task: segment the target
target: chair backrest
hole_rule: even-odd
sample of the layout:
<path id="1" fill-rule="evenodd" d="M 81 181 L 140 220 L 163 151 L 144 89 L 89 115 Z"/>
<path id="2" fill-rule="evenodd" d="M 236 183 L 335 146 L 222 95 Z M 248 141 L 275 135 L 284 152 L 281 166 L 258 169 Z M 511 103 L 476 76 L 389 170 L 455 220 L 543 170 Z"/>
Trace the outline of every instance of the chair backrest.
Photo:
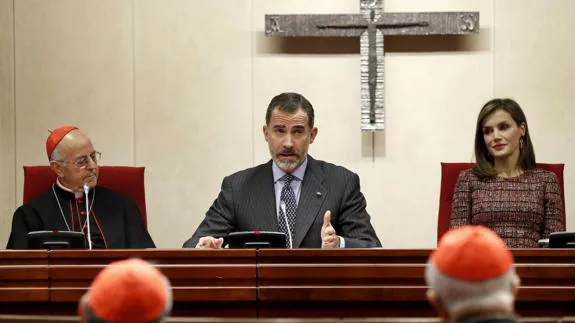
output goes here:
<path id="1" fill-rule="evenodd" d="M 147 218 L 145 198 L 145 194 L 144 177 L 145 167 L 117 166 L 99 166 L 98 185 L 106 187 L 115 191 L 121 192 L 130 197 L 135 201 L 139 209 L 145 224 L 147 225 Z M 23 203 L 27 202 L 31 199 L 48 190 L 56 179 L 56 174 L 51 170 L 49 166 L 24 166 L 24 182 Z"/>
<path id="2" fill-rule="evenodd" d="M 445 163 L 441 162 L 441 181 L 439 205 L 437 235 L 437 242 L 445 232 L 449 230 L 449 225 L 452 208 L 452 203 L 455 186 L 458 177 L 461 171 L 472 168 L 475 164 L 473 163 Z M 565 207 L 564 184 L 564 178 L 563 174 L 564 170 L 564 164 L 555 164 L 537 163 L 537 167 L 554 172 L 557 177 L 561 191 L 561 196 L 563 203 L 563 223 L 565 226 Z"/>

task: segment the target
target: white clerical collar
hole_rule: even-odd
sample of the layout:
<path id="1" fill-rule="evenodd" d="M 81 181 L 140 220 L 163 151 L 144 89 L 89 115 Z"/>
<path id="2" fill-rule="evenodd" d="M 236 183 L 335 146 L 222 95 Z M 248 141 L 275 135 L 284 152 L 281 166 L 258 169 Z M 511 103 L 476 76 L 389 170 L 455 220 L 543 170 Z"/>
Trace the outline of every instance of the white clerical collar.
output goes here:
<path id="1" fill-rule="evenodd" d="M 56 180 L 57 185 L 63 190 L 74 194 L 75 196 L 75 198 L 81 198 L 84 196 L 84 192 L 80 191 L 74 191 L 66 187 L 62 184 L 60 182 L 58 177 Z"/>

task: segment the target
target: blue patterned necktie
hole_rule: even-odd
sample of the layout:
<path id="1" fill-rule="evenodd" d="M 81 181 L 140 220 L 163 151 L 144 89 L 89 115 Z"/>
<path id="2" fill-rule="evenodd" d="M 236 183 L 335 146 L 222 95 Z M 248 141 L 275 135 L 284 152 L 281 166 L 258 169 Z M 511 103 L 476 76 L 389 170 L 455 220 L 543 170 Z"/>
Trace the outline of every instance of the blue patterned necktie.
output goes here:
<path id="1" fill-rule="evenodd" d="M 280 210 L 279 227 L 280 231 L 286 233 L 286 245 L 289 249 L 290 245 L 290 236 L 293 241 L 295 235 L 294 228 L 297 206 L 295 194 L 293 189 L 291 186 L 291 182 L 297 178 L 290 174 L 286 174 L 279 180 L 284 182 L 280 197 Z"/>

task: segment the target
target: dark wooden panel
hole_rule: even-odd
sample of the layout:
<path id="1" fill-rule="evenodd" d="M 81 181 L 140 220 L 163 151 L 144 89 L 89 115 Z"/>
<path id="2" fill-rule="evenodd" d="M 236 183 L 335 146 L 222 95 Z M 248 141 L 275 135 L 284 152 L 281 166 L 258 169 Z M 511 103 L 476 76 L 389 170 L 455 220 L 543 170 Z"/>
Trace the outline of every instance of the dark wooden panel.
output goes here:
<path id="1" fill-rule="evenodd" d="M 345 287 L 335 286 L 284 286 L 280 287 L 259 287 L 259 300 L 262 302 L 295 302 L 299 301 L 306 302 L 345 302 L 366 301 L 379 302 L 426 301 L 425 293 L 428 287 L 424 286 L 380 286 L 376 287 L 368 286 L 349 286 Z M 517 297 L 517 302 L 540 302 L 544 301 L 553 303 L 557 303 L 575 300 L 575 287 L 535 287 L 531 286 L 529 287 L 520 287 Z"/>
<path id="2" fill-rule="evenodd" d="M 178 265 L 174 264 L 156 265 L 169 279 L 174 289 L 174 301 L 181 301 L 229 302 L 246 301 L 256 302 L 256 268 L 255 264 L 196 264 Z M 103 269 L 106 265 L 52 265 L 50 271 L 52 294 L 51 301 L 56 302 L 65 302 L 76 301 L 87 289 L 96 275 Z"/>
<path id="3" fill-rule="evenodd" d="M 327 317 L 338 318 L 346 317 L 353 318 L 378 317 L 434 317 L 436 314 L 427 301 L 419 302 L 370 302 L 366 301 L 354 302 L 331 302 L 292 302 L 278 303 L 272 302 L 260 304 L 258 312 L 260 317 L 265 318 L 277 318 L 281 317 L 288 318 L 300 317 L 321 318 Z"/>
<path id="4" fill-rule="evenodd" d="M 217 251 L 195 250 L 108 250 L 104 251 L 58 251 L 50 254 L 51 300 L 54 304 L 60 304 L 60 314 L 74 313 L 75 304 L 85 292 L 98 272 L 111 262 L 119 259 L 139 257 L 152 263 L 169 278 L 173 288 L 174 298 L 174 314 L 190 316 L 237 316 L 256 317 L 256 300 L 257 296 L 256 279 L 256 263 L 255 250 L 225 250 Z"/>
<path id="5" fill-rule="evenodd" d="M 519 264 L 515 265 L 517 273 L 521 279 L 521 284 L 524 286 L 575 286 L 575 264 L 552 264 L 537 263 L 533 264 Z"/>
<path id="6" fill-rule="evenodd" d="M 426 287 L 423 279 L 424 269 L 430 250 L 396 250 L 374 249 L 344 250 L 222 250 L 216 251 L 187 249 L 183 250 L 107 250 L 85 251 L 20 251 L 0 252 L 0 313 L 72 315 L 76 312 L 77 300 L 84 293 L 94 277 L 107 264 L 115 260 L 139 256 L 154 264 L 170 278 L 174 292 L 174 316 L 184 316 L 265 318 L 290 317 L 338 318 L 393 317 L 431 317 L 435 315 L 425 298 Z M 520 314 L 528 316 L 575 316 L 575 260 L 575 252 L 571 250 L 537 250 L 513 250 L 518 262 L 516 268 L 523 284 L 518 296 L 517 310 Z"/>
<path id="7" fill-rule="evenodd" d="M 289 302 L 293 301 L 310 302 L 361 302 L 359 301 L 374 302 L 403 301 L 426 301 L 425 294 L 428 287 L 420 286 L 348 286 L 344 287 L 336 286 L 285 286 L 281 287 L 259 287 L 259 298 L 260 302 Z"/>
<path id="8" fill-rule="evenodd" d="M 330 250 L 314 249 L 262 249 L 258 251 L 259 263 L 265 264 L 272 263 L 308 263 L 311 261 L 314 263 L 395 263 L 408 264 L 410 263 L 421 264 L 426 262 L 431 250 L 405 250 L 367 249 L 334 249 Z"/>
<path id="9" fill-rule="evenodd" d="M 400 316 L 427 317 L 435 315 L 425 298 L 426 287 L 400 286 L 366 287 L 362 286 L 338 287 L 311 286 L 302 288 L 286 287 L 263 287 L 259 289 L 259 317 L 383 317 Z M 516 308 L 519 314 L 525 316 L 575 316 L 575 308 L 572 303 L 575 298 L 575 287 L 521 287 L 517 299 Z"/>
<path id="10" fill-rule="evenodd" d="M 423 278 L 425 266 L 417 264 L 351 264 L 347 263 L 341 264 L 335 264 L 315 263 L 308 261 L 308 264 L 262 264 L 258 266 L 260 286 L 268 286 L 272 285 L 287 286 L 292 285 L 295 283 L 303 285 L 414 285 L 425 285 Z"/>
<path id="11" fill-rule="evenodd" d="M 47 258 L 49 254 L 45 251 L 18 251 L 8 250 L 6 251 L 0 251 L 0 312 L 4 308 L 11 308 L 15 303 L 22 302 L 45 302 L 49 300 L 49 278 L 48 263 Z"/>
<path id="12" fill-rule="evenodd" d="M 341 319 L 325 318 L 294 318 L 289 320 L 289 323 L 439 323 L 441 319 L 435 318 L 418 318 L 396 317 L 394 318 L 345 318 Z M 278 323 L 278 319 L 268 319 L 262 318 L 258 319 L 240 318 L 204 317 L 171 317 L 167 319 L 167 323 Z M 36 322 L 78 322 L 80 317 L 74 316 L 49 316 L 27 315 L 0 315 L 0 323 L 9 322 L 29 323 Z M 575 322 L 573 319 L 557 317 L 547 317 L 543 318 L 521 318 L 519 322 L 526 323 L 548 323 Z"/>
<path id="13" fill-rule="evenodd" d="M 16 302 L 47 302 L 49 299 L 49 287 L 16 287 L 14 288 L 4 287 L 0 289 L 0 302 L 5 302 L 9 303 Z M 9 304 L 5 307 L 12 307 Z M 0 306 L 0 312 L 2 307 Z"/>
<path id="14" fill-rule="evenodd" d="M 378 250 L 262 250 L 258 253 L 259 261 L 258 269 L 260 317 L 292 317 L 303 316 L 316 317 L 347 316 L 360 317 L 373 316 L 378 317 L 401 316 L 430 316 L 434 314 L 426 300 L 425 293 L 427 289 L 423 276 L 429 251 L 421 250 Z M 575 315 L 575 307 L 569 309 L 569 300 L 575 300 L 575 266 L 569 260 L 575 254 L 569 250 L 514 250 L 521 260 L 534 260 L 533 263 L 518 263 L 516 269 L 523 282 L 518 298 L 518 306 L 520 312 L 533 316 L 543 313 L 547 315 Z M 537 260 L 539 256 L 549 260 L 558 260 L 558 263 L 544 263 Z"/>
<path id="15" fill-rule="evenodd" d="M 520 287 L 516 300 L 519 302 L 546 302 L 553 303 L 570 302 L 572 303 L 575 299 L 575 287 L 571 286 L 560 287 L 558 286 L 528 286 L 526 287 Z M 573 308 L 572 314 L 575 315 L 575 305 Z"/>
<path id="16" fill-rule="evenodd" d="M 426 249 L 349 249 L 340 250 L 302 249 L 289 250 L 287 249 L 263 249 L 258 252 L 259 263 L 304 263 L 309 262 L 312 258 L 315 263 L 392 263 L 411 264 L 409 263 L 425 264 L 432 250 Z M 516 263 L 543 263 L 566 264 L 573 264 L 575 260 L 575 249 L 511 249 Z"/>
<path id="17" fill-rule="evenodd" d="M 348 264 L 330 264 L 309 262 L 305 264 L 259 264 L 259 282 L 261 286 L 288 286 L 294 284 L 294 280 L 303 285 L 425 285 L 424 279 L 425 265 L 421 264 Z M 523 286 L 575 286 L 575 265 L 569 264 L 516 264 L 516 271 L 521 278 Z"/>
<path id="18" fill-rule="evenodd" d="M 9 265 L 38 265 L 47 264 L 48 251 L 43 250 L 0 250 L 0 266 Z"/>
<path id="19" fill-rule="evenodd" d="M 514 249 L 512 250 L 516 263 L 528 263 L 530 264 L 537 263 L 570 264 L 573 264 L 575 261 L 575 249 Z"/>
<path id="20" fill-rule="evenodd" d="M 29 323 L 50 322 L 79 322 L 79 317 L 73 316 L 52 316 L 30 315 L 0 315 L 0 323 L 9 323 L 13 322 L 24 323 Z"/>
<path id="21" fill-rule="evenodd" d="M 0 278 L 7 280 L 43 280 L 48 279 L 48 265 L 11 265 L 9 266 L 0 266 Z"/>
<path id="22" fill-rule="evenodd" d="M 175 249 L 171 250 L 150 249 L 148 250 L 94 250 L 90 251 L 82 250 L 52 251 L 49 254 L 49 258 L 50 264 L 56 265 L 75 264 L 86 264 L 95 265 L 100 264 L 104 265 L 117 260 L 129 258 L 141 258 L 156 264 L 216 264 L 221 263 L 232 264 L 255 263 L 256 251 L 247 249 L 245 250 L 230 250 L 226 249 L 220 250 Z"/>
<path id="23" fill-rule="evenodd" d="M 255 264 L 220 264 L 162 265 L 158 264 L 154 265 L 163 272 L 170 280 L 172 286 L 187 286 L 191 285 L 198 286 L 255 286 L 256 272 L 256 268 Z M 54 265 L 50 267 L 50 275 L 52 282 L 52 286 L 61 287 L 65 284 L 72 284 L 72 286 L 88 286 L 92 280 L 106 265 Z"/>

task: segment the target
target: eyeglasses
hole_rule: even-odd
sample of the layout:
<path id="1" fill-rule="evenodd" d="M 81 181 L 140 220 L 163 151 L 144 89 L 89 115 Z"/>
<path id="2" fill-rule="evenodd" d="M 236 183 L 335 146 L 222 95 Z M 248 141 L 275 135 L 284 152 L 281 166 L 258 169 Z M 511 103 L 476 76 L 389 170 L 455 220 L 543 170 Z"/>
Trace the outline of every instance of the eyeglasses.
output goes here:
<path id="1" fill-rule="evenodd" d="M 88 155 L 87 155 L 80 157 L 74 161 L 58 160 L 57 161 L 62 163 L 71 164 L 78 168 L 84 168 L 88 166 L 91 160 L 92 161 L 97 165 L 101 158 L 101 152 L 95 151 Z"/>

